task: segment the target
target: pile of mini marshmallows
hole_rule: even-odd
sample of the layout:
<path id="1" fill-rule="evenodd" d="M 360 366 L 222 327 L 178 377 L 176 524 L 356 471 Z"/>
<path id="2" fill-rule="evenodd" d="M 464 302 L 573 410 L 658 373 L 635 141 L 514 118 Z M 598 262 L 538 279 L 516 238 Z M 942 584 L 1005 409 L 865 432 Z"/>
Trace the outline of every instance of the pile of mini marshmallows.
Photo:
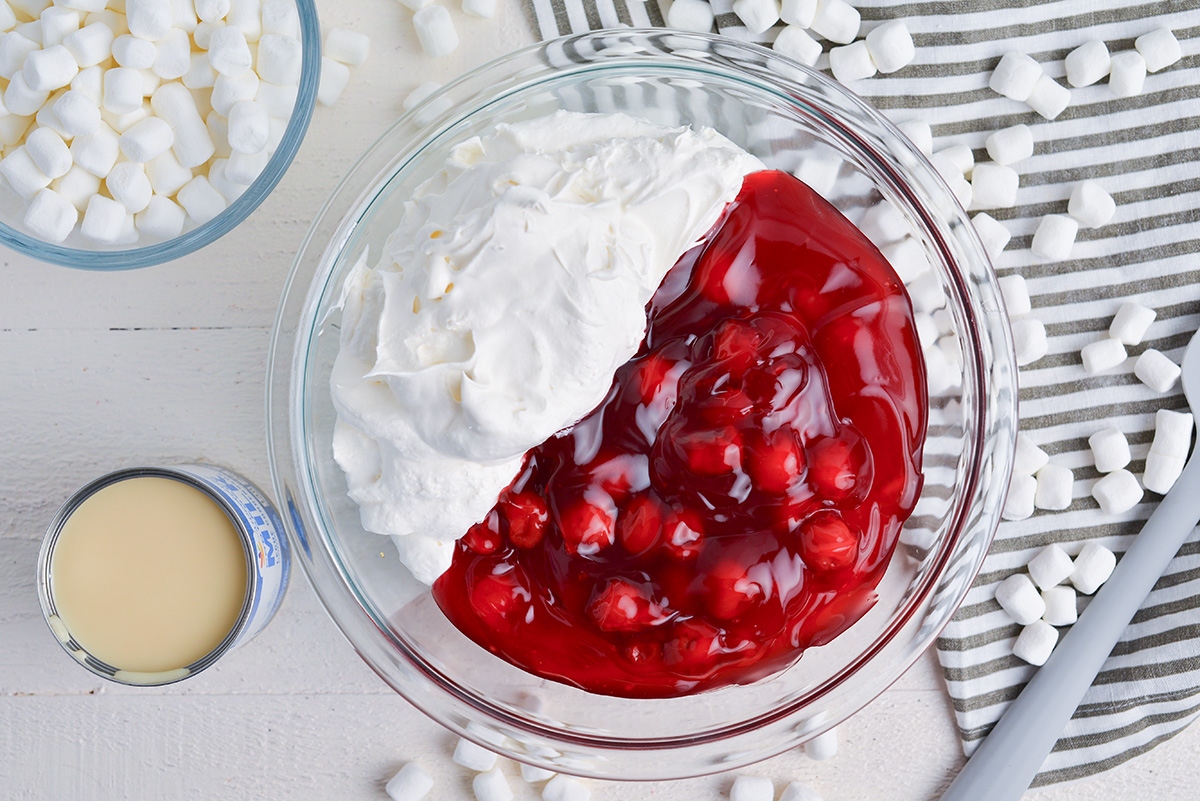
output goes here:
<path id="1" fill-rule="evenodd" d="M 1014 622 L 1023 627 L 1013 646 L 1013 655 L 1035 666 L 1044 665 L 1060 637 L 1057 627 L 1069 626 L 1077 620 L 1077 593 L 1090 596 L 1111 576 L 1117 559 L 1111 550 L 1089 541 L 1074 560 L 1057 543 L 1046 546 L 1027 565 L 1028 572 L 1011 575 L 997 586 L 995 596 L 998 603 Z"/>
<path id="2" fill-rule="evenodd" d="M 107 10 L 105 0 L 15 0 L 0 4 L 0 75 L 6 82 L 0 128 L 4 154 L 0 169 L 10 189 L 26 203 L 25 227 L 45 241 L 60 243 L 78 226 L 83 238 L 99 244 L 132 244 L 142 238 L 167 239 L 215 217 L 245 190 L 264 168 L 281 139 L 295 103 L 302 58 L 298 14 L 293 0 L 131 0 Z"/>
<path id="3" fill-rule="evenodd" d="M 459 47 L 459 37 L 450 13 L 444 6 L 435 4 L 433 0 L 398 0 L 401 4 L 413 11 L 412 23 L 420 46 L 428 57 L 439 58 L 454 52 Z M 475 18 L 490 19 L 495 15 L 497 4 L 496 0 L 462 0 L 461 8 L 464 14 Z"/>

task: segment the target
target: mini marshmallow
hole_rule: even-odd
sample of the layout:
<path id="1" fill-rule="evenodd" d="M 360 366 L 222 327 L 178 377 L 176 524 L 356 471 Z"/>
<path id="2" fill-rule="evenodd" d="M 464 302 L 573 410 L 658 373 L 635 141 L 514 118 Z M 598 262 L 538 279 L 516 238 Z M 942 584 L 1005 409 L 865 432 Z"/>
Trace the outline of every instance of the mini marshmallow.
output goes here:
<path id="1" fill-rule="evenodd" d="M 270 160 L 271 154 L 264 150 L 254 154 L 246 154 L 234 151 L 229 155 L 226 167 L 226 176 L 232 181 L 249 185 L 259 176 Z"/>
<path id="2" fill-rule="evenodd" d="M 475 776 L 472 785 L 474 794 L 477 801 L 512 801 L 514 795 L 504 775 L 498 767 Z"/>
<path id="3" fill-rule="evenodd" d="M 262 35 L 275 34 L 300 38 L 300 23 L 296 4 L 291 0 L 265 0 L 261 6 Z"/>
<path id="4" fill-rule="evenodd" d="M 1134 366 L 1134 373 L 1136 377 L 1153 390 L 1161 394 L 1170 391 L 1181 376 L 1181 368 L 1160 352 L 1154 349 L 1147 349 L 1137 359 Z"/>
<path id="5" fill-rule="evenodd" d="M 1039 509 L 1048 510 L 1063 510 L 1069 507 L 1072 499 L 1074 480 L 1073 472 L 1068 467 L 1052 464 L 1047 464 L 1037 473 L 1037 492 L 1035 498 L 1035 504 Z"/>
<path id="6" fill-rule="evenodd" d="M 1023 432 L 1017 432 L 1013 471 L 1017 474 L 1032 476 L 1049 462 L 1049 456 L 1045 451 L 1035 444 L 1031 438 Z"/>
<path id="7" fill-rule="evenodd" d="M 70 201 L 79 213 L 84 211 L 91 196 L 99 192 L 101 179 L 95 176 L 78 166 L 73 166 L 67 174 L 53 182 L 50 188 Z"/>
<path id="8" fill-rule="evenodd" d="M 190 168 L 200 167 L 211 159 L 215 151 L 215 146 L 208 130 L 196 107 L 190 91 L 180 83 L 173 82 L 164 85 L 155 92 L 151 100 L 153 112 L 171 127 L 174 135 L 171 147 L 182 166 Z"/>
<path id="9" fill-rule="evenodd" d="M 228 203 L 232 203 L 247 189 L 247 185 L 237 183 L 228 179 L 226 172 L 227 159 L 219 158 L 214 160 L 210 163 L 207 176 L 211 185 L 221 193 Z"/>
<path id="10" fill-rule="evenodd" d="M 440 88 L 441 84 L 431 81 L 426 81 L 416 87 L 413 91 L 408 94 L 402 102 L 402 106 L 405 111 L 410 110 L 422 102 Z"/>
<path id="11" fill-rule="evenodd" d="M 1046 119 L 1051 120 L 1057 118 L 1070 103 L 1071 99 L 1070 90 L 1053 80 L 1047 75 L 1043 74 L 1039 78 L 1028 98 L 1024 101 L 1035 111 Z"/>
<path id="12" fill-rule="evenodd" d="M 1042 619 L 1051 626 L 1064 626 L 1074 624 L 1077 619 L 1077 593 L 1073 587 L 1063 585 L 1049 588 L 1041 594 L 1046 607 L 1046 611 Z"/>
<path id="13" fill-rule="evenodd" d="M 667 26 L 675 29 L 706 33 L 712 30 L 714 14 L 710 3 L 705 0 L 675 0 L 667 11 L 666 22 Z"/>
<path id="14" fill-rule="evenodd" d="M 36 114 L 49 99 L 49 91 L 40 91 L 32 89 L 26 81 L 22 71 L 18 71 L 13 76 L 3 95 L 3 105 L 12 114 L 20 116 L 27 116 Z"/>
<path id="15" fill-rule="evenodd" d="M 815 65 L 823 50 L 821 44 L 810 35 L 807 31 L 796 25 L 787 25 L 778 35 L 772 46 L 775 51 L 788 58 L 810 67 Z"/>
<path id="16" fill-rule="evenodd" d="M 772 780 L 766 777 L 759 776 L 739 775 L 734 781 L 729 794 L 730 801 L 774 801 L 774 786 Z"/>
<path id="17" fill-rule="evenodd" d="M 400 3 L 412 11 L 417 11 L 430 5 L 435 1 L 433 0 L 399 0 Z"/>
<path id="18" fill-rule="evenodd" d="M 155 75 L 164 80 L 174 80 L 182 77 L 190 71 L 192 64 L 191 43 L 187 34 L 179 29 L 173 29 L 165 37 L 157 42 L 155 56 L 151 69 Z"/>
<path id="19" fill-rule="evenodd" d="M 17 22 L 16 16 L 12 9 L 6 2 L 0 5 L 0 31 L 7 31 L 11 30 L 16 26 Z"/>
<path id="20" fill-rule="evenodd" d="M 224 19 L 231 9 L 231 4 L 230 0 L 194 0 L 194 9 L 198 20 L 209 23 L 218 23 Z"/>
<path id="21" fill-rule="evenodd" d="M 1004 225 L 985 212 L 979 212 L 971 218 L 977 233 L 985 250 L 992 259 L 998 258 L 1013 236 Z"/>
<path id="22" fill-rule="evenodd" d="M 1022 102 L 1026 102 L 1033 92 L 1038 81 L 1043 75 L 1042 67 L 1030 56 L 1011 50 L 1003 56 L 989 78 L 989 87 L 994 91 L 1008 98 Z"/>
<path id="23" fill-rule="evenodd" d="M 226 24 L 240 30 L 248 42 L 257 42 L 262 35 L 261 4 L 260 0 L 231 0 L 231 8 L 225 19 Z"/>
<path id="24" fill-rule="evenodd" d="M 79 12 L 72 9 L 52 6 L 42 11 L 40 18 L 42 30 L 42 44 L 43 48 L 61 44 L 66 35 L 79 30 L 81 19 Z"/>
<path id="25" fill-rule="evenodd" d="M 1060 584 L 1068 579 L 1073 569 L 1073 564 L 1070 557 L 1058 544 L 1052 544 L 1043 548 L 1028 564 L 1029 575 L 1036 585 L 1042 590 L 1047 590 Z"/>
<path id="26" fill-rule="evenodd" d="M 907 284 L 913 282 L 924 273 L 930 270 L 930 264 L 925 249 L 915 240 L 910 237 L 905 237 L 898 241 L 881 249 L 881 253 L 896 272 L 901 281 Z"/>
<path id="27" fill-rule="evenodd" d="M 261 80 L 254 100 L 262 106 L 272 118 L 284 120 L 289 119 L 294 108 L 298 94 L 298 86 L 282 86 L 262 81 Z"/>
<path id="28" fill-rule="evenodd" d="M 974 206 L 984 208 L 1010 208 L 1016 205 L 1016 198 L 1019 185 L 1019 174 L 1010 167 L 999 164 L 985 163 L 976 166 L 973 171 L 971 181 Z"/>
<path id="29" fill-rule="evenodd" d="M 946 305 L 946 295 L 941 282 L 935 273 L 927 271 L 920 274 L 908 284 L 907 289 L 914 308 L 918 311 L 930 313 Z"/>
<path id="30" fill-rule="evenodd" d="M 954 166 L 955 170 L 962 176 L 970 176 L 975 166 L 974 154 L 970 148 L 963 144 L 955 144 L 938 151 L 935 156 L 944 159 Z"/>
<path id="31" fill-rule="evenodd" d="M 1137 37 L 1134 44 L 1136 51 L 1143 57 L 1148 71 L 1154 73 L 1174 64 L 1182 58 L 1182 51 L 1179 43 L 1171 30 L 1165 27 L 1161 27 Z"/>
<path id="32" fill-rule="evenodd" d="M 205 117 L 206 126 L 215 147 L 215 156 L 219 158 L 227 158 L 233 153 L 228 144 L 227 127 L 227 119 L 215 110 L 211 110 Z"/>
<path id="33" fill-rule="evenodd" d="M 238 27 L 226 26 L 214 30 L 209 40 L 208 57 L 213 69 L 221 75 L 236 79 L 251 69 L 253 59 L 245 35 Z"/>
<path id="34" fill-rule="evenodd" d="M 102 106 L 105 110 L 117 114 L 127 113 L 133 111 L 141 106 L 143 101 L 143 79 L 141 74 L 136 70 L 125 68 L 116 68 L 105 71 L 103 78 L 104 97 Z"/>
<path id="35" fill-rule="evenodd" d="M 804 158 L 793 174 L 818 194 L 828 198 L 832 194 L 837 182 L 837 176 L 843 164 L 843 160 L 836 158 L 823 158 L 814 156 Z"/>
<path id="36" fill-rule="evenodd" d="M 169 150 L 174 143 L 174 133 L 170 125 L 161 118 L 151 116 L 137 123 L 120 135 L 119 142 L 121 151 L 129 160 L 140 163 L 144 163 Z"/>
<path id="37" fill-rule="evenodd" d="M 961 374 L 957 372 L 946 356 L 944 351 L 935 344 L 925 350 L 927 391 L 930 396 L 939 396 L 956 387 L 961 386 Z"/>
<path id="38" fill-rule="evenodd" d="M 54 110 L 54 105 L 65 93 L 66 89 L 60 89 L 59 91 L 51 94 L 45 105 L 40 108 L 35 116 L 36 127 L 47 129 L 57 134 L 64 140 L 74 138 L 63 127 Z"/>
<path id="39" fill-rule="evenodd" d="M 150 69 L 137 70 L 143 79 L 142 91 L 143 97 L 148 97 L 152 95 L 162 83 L 162 79 Z"/>
<path id="40" fill-rule="evenodd" d="M 1111 68 L 1111 56 L 1104 42 L 1099 40 L 1092 40 L 1069 52 L 1064 61 L 1067 80 L 1072 87 L 1080 87 L 1089 86 L 1096 83 L 1108 75 Z"/>
<path id="41" fill-rule="evenodd" d="M 231 109 L 228 119 L 228 134 L 230 146 L 234 151 L 251 155 L 262 151 L 266 146 L 270 131 L 270 117 L 262 105 L 254 101 L 243 101 L 238 103 Z"/>
<path id="42" fill-rule="evenodd" d="M 323 55 L 349 66 L 361 66 L 368 57 L 370 42 L 369 37 L 361 33 L 341 28 L 330 28 L 326 36 Z"/>
<path id="43" fill-rule="evenodd" d="M 302 66 L 302 46 L 299 40 L 289 36 L 270 34 L 264 36 L 259 40 L 256 70 L 262 81 L 283 85 L 296 85 L 300 79 Z"/>
<path id="44" fill-rule="evenodd" d="M 125 15 L 129 31 L 134 35 L 146 40 L 154 42 L 164 37 L 172 27 L 173 13 L 172 3 L 162 0 L 125 0 Z"/>
<path id="45" fill-rule="evenodd" d="M 143 165 L 132 162 L 122 162 L 114 166 L 105 180 L 105 185 L 109 194 L 130 212 L 135 213 L 143 210 L 149 204 L 153 191 Z"/>
<path id="46" fill-rule="evenodd" d="M 460 738 L 453 753 L 452 759 L 456 763 L 475 772 L 484 772 L 492 769 L 496 765 L 497 755 L 491 751 L 464 738 Z"/>
<path id="47" fill-rule="evenodd" d="M 1093 229 L 1099 228 L 1109 222 L 1115 214 L 1116 204 L 1112 197 L 1095 181 L 1086 180 L 1074 185 L 1068 204 L 1068 214 L 1074 218 L 1081 224 Z"/>
<path id="48" fill-rule="evenodd" d="M 780 797 L 780 801 L 823 801 L 818 792 L 810 786 L 801 782 L 795 781 L 787 785 Z"/>
<path id="49" fill-rule="evenodd" d="M 165 198 L 173 196 L 194 177 L 191 170 L 181 165 L 172 151 L 168 151 L 144 164 L 146 174 L 155 194 Z"/>
<path id="50" fill-rule="evenodd" d="M 34 121 L 33 117 L 9 114 L 0 117 L 0 143 L 9 147 L 18 144 Z"/>
<path id="51" fill-rule="evenodd" d="M 43 188 L 35 194 L 26 211 L 23 222 L 30 231 L 45 241 L 56 243 L 64 241 L 74 228 L 78 218 L 78 211 L 69 199 L 49 188 Z"/>
<path id="52" fill-rule="evenodd" d="M 806 757 L 815 761 L 825 761 L 834 757 L 838 749 L 838 728 L 832 728 L 803 743 Z"/>
<path id="53" fill-rule="evenodd" d="M 1083 367 L 1086 372 L 1093 375 L 1109 371 L 1123 364 L 1127 356 L 1123 343 L 1109 337 L 1089 344 L 1081 349 L 1080 354 Z"/>
<path id="54" fill-rule="evenodd" d="M 233 77 L 226 75 L 217 75 L 210 98 L 212 109 L 226 118 L 235 104 L 245 100 L 252 100 L 257 94 L 260 82 L 256 73 L 248 71 L 237 77 Z"/>
<path id="55" fill-rule="evenodd" d="M 817 35 L 837 44 L 847 44 L 853 42 L 859 32 L 861 24 L 861 17 L 859 11 L 842 0 L 819 0 L 810 29 Z"/>
<path id="56" fill-rule="evenodd" d="M 39 49 L 39 44 L 16 32 L 9 32 L 0 37 L 0 77 L 11 79 L 14 74 L 21 69 L 27 57 Z"/>
<path id="57" fill-rule="evenodd" d="M 1176 457 L 1186 457 L 1190 449 L 1194 422 L 1192 413 L 1177 412 L 1164 409 L 1156 412 L 1155 429 L 1155 434 L 1150 451 Z"/>
<path id="58" fill-rule="evenodd" d="M 101 114 L 99 108 L 80 92 L 75 90 L 70 90 L 65 93 L 54 102 L 52 108 L 63 130 L 72 137 L 89 134 L 97 128 L 101 121 Z"/>
<path id="59" fill-rule="evenodd" d="M 1044 357 L 1048 352 L 1048 341 L 1045 327 L 1041 321 L 1027 317 L 1022 317 L 1011 322 L 1017 366 L 1022 367 L 1033 363 Z"/>
<path id="60" fill-rule="evenodd" d="M 175 201 L 186 210 L 189 217 L 199 225 L 206 223 L 224 211 L 228 205 L 223 195 L 211 185 L 206 176 L 201 175 L 195 177 L 178 191 Z"/>
<path id="61" fill-rule="evenodd" d="M 1113 55 L 1111 61 L 1111 67 L 1108 84 L 1111 92 L 1117 97 L 1122 98 L 1139 95 L 1143 91 L 1147 70 L 1147 62 L 1141 54 L 1135 51 L 1125 51 Z"/>
<path id="62" fill-rule="evenodd" d="M 174 238 L 182 232 L 186 219 L 186 212 L 174 202 L 163 196 L 156 194 L 151 197 L 150 202 L 144 210 L 134 215 L 135 225 L 140 234 L 162 240 Z"/>
<path id="63" fill-rule="evenodd" d="M 933 141 L 931 127 L 927 122 L 920 120 L 910 120 L 897 123 L 897 127 L 904 135 L 910 139 L 920 152 L 926 155 L 931 155 L 933 151 Z"/>
<path id="64" fill-rule="evenodd" d="M 75 138 L 71 143 L 70 152 L 76 165 L 100 178 L 104 178 L 111 170 L 119 155 L 119 140 L 117 134 L 108 126 L 102 123 L 91 134 Z"/>
<path id="65" fill-rule="evenodd" d="M 1097 471 L 1101 473 L 1111 473 L 1128 465 L 1131 460 L 1131 453 L 1127 439 L 1122 432 L 1114 428 L 1108 428 L 1097 432 L 1089 437 L 1089 445 L 1092 451 Z"/>
<path id="66" fill-rule="evenodd" d="M 1008 315 L 1014 317 L 1030 313 L 1032 309 L 1030 296 L 1024 277 L 1018 274 L 1013 274 L 997 279 Z"/>
<path id="67" fill-rule="evenodd" d="M 927 349 L 935 345 L 939 335 L 937 325 L 933 320 L 932 315 L 919 312 L 914 313 L 914 325 L 917 335 L 918 342 L 923 349 Z"/>
<path id="68" fill-rule="evenodd" d="M 1107 548 L 1094 542 L 1088 542 L 1075 559 L 1073 571 L 1070 580 L 1078 592 L 1085 595 L 1091 595 L 1109 578 L 1116 564 L 1115 555 Z"/>
<path id="69" fill-rule="evenodd" d="M 1103 512 L 1107 514 L 1121 514 L 1131 509 L 1139 503 L 1143 496 L 1143 491 L 1135 476 L 1125 469 L 1118 469 L 1101 478 L 1093 485 L 1092 494 Z"/>
<path id="70" fill-rule="evenodd" d="M 970 182 L 961 176 L 955 176 L 950 179 L 947 182 L 956 200 L 963 209 L 967 209 L 971 206 L 973 199 L 973 188 Z"/>
<path id="71" fill-rule="evenodd" d="M 462 0 L 462 10 L 466 15 L 478 18 L 489 19 L 495 16 L 497 0 Z"/>
<path id="72" fill-rule="evenodd" d="M 97 65 L 109 58 L 114 40 L 114 32 L 103 22 L 94 22 L 64 37 L 62 44 L 71 54 L 79 67 L 85 68 Z M 0 52 L 3 48 L 3 43 L 0 43 Z M 6 43 L 9 37 L 5 37 Z"/>
<path id="73" fill-rule="evenodd" d="M 1030 157 L 1034 151 L 1034 143 L 1031 130 L 1027 125 L 1018 124 L 1000 130 L 990 134 L 986 140 L 985 147 L 990 158 L 999 165 L 1010 165 Z"/>
<path id="74" fill-rule="evenodd" d="M 118 134 L 122 134 L 138 123 L 151 116 L 151 109 L 148 102 L 143 101 L 139 106 L 132 111 L 122 114 L 116 114 L 106 111 L 102 111 L 102 121 L 107 124 Z"/>
<path id="75" fill-rule="evenodd" d="M 856 227 L 879 248 L 891 243 L 904 239 L 911 230 L 904 218 L 889 201 L 881 201 L 866 211 Z"/>
<path id="76" fill-rule="evenodd" d="M 781 0 L 780 17 L 785 24 L 802 28 L 810 28 L 817 12 L 818 0 Z"/>
<path id="77" fill-rule="evenodd" d="M 80 228 L 81 235 L 88 240 L 102 244 L 114 244 L 119 237 L 128 213 L 124 206 L 115 200 L 97 194 L 90 198 Z"/>
<path id="78" fill-rule="evenodd" d="M 347 66 L 327 57 L 323 57 L 317 99 L 322 105 L 327 106 L 331 105 L 339 99 L 350 79 L 350 72 Z"/>
<path id="79" fill-rule="evenodd" d="M 1069 257 L 1078 229 L 1078 221 L 1066 215 L 1050 214 L 1041 219 L 1031 242 L 1031 252 L 1043 260 L 1060 261 Z"/>
<path id="80" fill-rule="evenodd" d="M 419 801 L 425 797 L 434 786 L 434 780 L 421 766 L 413 761 L 404 765 L 387 783 L 384 788 L 386 793 L 392 801 Z"/>
<path id="81" fill-rule="evenodd" d="M 211 44 L 211 36 L 219 29 L 224 27 L 223 23 L 214 23 L 200 22 L 191 36 L 197 47 L 203 50 L 207 50 Z"/>
<path id="82" fill-rule="evenodd" d="M 1006 520 L 1024 520 L 1031 516 L 1035 509 L 1036 480 L 1033 476 L 1014 473 L 1010 480 L 1009 489 L 1005 504 L 1002 511 L 1002 518 Z"/>
<path id="83" fill-rule="evenodd" d="M 544 787 L 542 794 L 543 801 L 589 801 L 591 792 L 587 785 L 580 780 L 573 777 L 560 774 L 550 779 Z"/>
<path id="84" fill-rule="evenodd" d="M 418 40 L 425 54 L 431 58 L 438 58 L 454 52 L 459 44 L 459 38 L 448 11 L 440 5 L 431 5 L 416 12 L 413 17 L 413 23 Z"/>
<path id="85" fill-rule="evenodd" d="M 103 75 L 105 70 L 99 66 L 92 66 L 80 71 L 73 79 L 70 85 L 70 90 L 78 93 L 84 98 L 98 108 L 101 106 L 103 98 Z"/>
<path id="86" fill-rule="evenodd" d="M 865 40 L 872 59 L 880 73 L 887 74 L 892 73 L 912 63 L 915 58 L 915 47 L 910 33 L 904 21 L 899 19 L 889 21 L 875 28 L 867 34 Z"/>
<path id="87" fill-rule="evenodd" d="M 523 763 L 520 763 L 519 768 L 521 777 L 525 782 L 530 784 L 539 783 L 553 778 L 556 774 L 552 771 Z"/>
<path id="88" fill-rule="evenodd" d="M 1161 494 L 1166 494 L 1174 485 L 1181 474 L 1186 462 L 1184 457 L 1168 455 L 1151 450 L 1146 459 L 1142 483 L 1146 489 Z"/>
<path id="89" fill-rule="evenodd" d="M 136 37 L 131 34 L 125 34 L 115 38 L 112 45 L 112 55 L 118 65 L 133 69 L 147 69 L 153 65 L 156 55 L 156 46 L 154 42 Z"/>
<path id="90" fill-rule="evenodd" d="M 1022 629 L 1013 646 L 1013 655 L 1032 665 L 1039 666 L 1045 664 L 1058 641 L 1058 631 L 1049 624 L 1041 620 L 1037 620 Z"/>
<path id="91" fill-rule="evenodd" d="M 52 130 L 43 127 L 35 130 L 26 138 L 25 149 L 31 159 L 42 173 L 52 180 L 65 175 L 74 165 L 69 149 L 60 136 Z"/>
<path id="92" fill-rule="evenodd" d="M 735 0 L 732 5 L 733 11 L 751 33 L 756 35 L 765 32 L 780 20 L 779 14 L 780 10 L 778 0 Z"/>
<path id="93" fill-rule="evenodd" d="M 189 53 L 189 67 L 187 71 L 182 77 L 182 83 L 189 89 L 196 89 L 213 88 L 217 74 L 209 62 L 206 53 Z"/>
<path id="94" fill-rule="evenodd" d="M 1037 589 L 1030 578 L 1022 572 L 1008 577 L 998 584 L 995 591 L 995 598 L 1001 607 L 1015 623 L 1022 626 L 1027 625 L 1041 618 L 1045 611 L 1045 605 Z"/>
<path id="95" fill-rule="evenodd" d="M 1141 343 L 1149 327 L 1156 318 L 1156 311 L 1142 306 L 1134 302 L 1123 302 L 1109 327 L 1109 336 L 1128 345 L 1136 345 Z"/>
<path id="96" fill-rule="evenodd" d="M 101 23 L 110 29 L 114 37 L 125 34 L 130 32 L 128 27 L 127 20 L 123 10 L 119 14 L 116 10 L 107 9 L 87 13 L 82 22 L 83 28 L 96 23 Z"/>

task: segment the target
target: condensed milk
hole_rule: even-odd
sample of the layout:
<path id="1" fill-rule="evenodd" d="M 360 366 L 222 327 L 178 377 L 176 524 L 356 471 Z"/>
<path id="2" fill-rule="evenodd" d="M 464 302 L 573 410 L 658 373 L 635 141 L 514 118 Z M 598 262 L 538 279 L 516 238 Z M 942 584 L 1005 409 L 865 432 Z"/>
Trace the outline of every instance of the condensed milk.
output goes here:
<path id="1" fill-rule="evenodd" d="M 227 650 L 253 637 L 272 616 L 285 590 L 289 563 L 282 526 L 271 504 L 249 481 L 227 470 L 202 464 L 167 468 L 142 468 L 110 474 L 87 485 L 63 506 L 50 527 L 39 558 L 39 589 L 48 624 L 66 650 L 93 673 L 127 684 L 158 685 L 181 680 L 207 667 Z"/>

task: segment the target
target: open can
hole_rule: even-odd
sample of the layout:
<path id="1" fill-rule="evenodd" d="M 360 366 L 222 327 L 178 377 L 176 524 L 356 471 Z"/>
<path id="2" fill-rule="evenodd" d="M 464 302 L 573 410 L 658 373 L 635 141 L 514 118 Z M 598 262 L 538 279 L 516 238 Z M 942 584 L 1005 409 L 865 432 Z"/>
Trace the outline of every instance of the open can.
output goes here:
<path id="1" fill-rule="evenodd" d="M 242 476 L 223 468 L 209 465 L 190 464 L 167 467 L 141 467 L 117 471 L 98 478 L 77 491 L 57 512 L 42 543 L 37 562 L 39 600 L 48 625 L 64 649 L 82 665 L 96 675 L 122 684 L 142 686 L 160 686 L 183 680 L 207 668 L 229 650 L 250 640 L 264 628 L 280 605 L 288 582 L 290 558 L 282 521 L 272 504 L 256 486 Z M 202 493 L 225 513 L 237 534 L 245 559 L 245 593 L 236 622 L 217 646 L 200 658 L 183 667 L 153 672 L 130 671 L 109 664 L 87 651 L 73 635 L 60 615 L 55 601 L 53 569 L 55 550 L 66 523 L 85 501 L 99 491 L 116 483 L 143 477 L 162 478 L 180 482 Z"/>

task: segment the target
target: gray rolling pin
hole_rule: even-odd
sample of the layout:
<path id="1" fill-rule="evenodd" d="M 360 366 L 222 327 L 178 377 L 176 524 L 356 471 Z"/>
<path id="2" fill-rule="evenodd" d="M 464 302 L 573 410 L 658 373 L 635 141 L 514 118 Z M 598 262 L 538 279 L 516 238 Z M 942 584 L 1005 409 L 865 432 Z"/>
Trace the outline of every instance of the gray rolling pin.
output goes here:
<path id="1" fill-rule="evenodd" d="M 1200 519 L 1200 460 L 1193 455 L 1174 487 L 1160 503 L 1113 572 L 1026 687 L 1012 703 L 942 797 L 942 801 L 1015 801 L 1028 788 L 1107 658 L 1138 609 Z"/>

